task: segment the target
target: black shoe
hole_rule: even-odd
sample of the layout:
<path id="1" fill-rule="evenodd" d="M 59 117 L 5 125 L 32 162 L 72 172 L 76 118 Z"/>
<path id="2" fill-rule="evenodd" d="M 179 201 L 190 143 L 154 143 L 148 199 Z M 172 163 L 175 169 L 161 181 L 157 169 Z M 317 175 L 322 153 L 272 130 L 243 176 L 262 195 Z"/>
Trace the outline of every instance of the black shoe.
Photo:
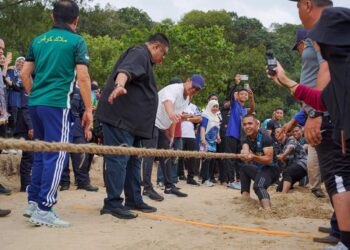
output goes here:
<path id="1" fill-rule="evenodd" d="M 88 184 L 84 186 L 78 186 L 77 189 L 81 189 L 91 192 L 96 192 L 100 189 L 99 188 L 90 184 Z"/>
<path id="2" fill-rule="evenodd" d="M 11 213 L 11 210 L 5 209 L 0 209 L 0 217 L 4 217 Z"/>
<path id="3" fill-rule="evenodd" d="M 64 184 L 66 185 L 61 185 L 60 191 L 64 191 L 69 190 L 70 186 L 71 185 L 68 185 Z"/>
<path id="4" fill-rule="evenodd" d="M 173 194 L 179 197 L 187 197 L 188 195 L 182 192 L 175 188 L 166 188 L 164 192 L 164 193 L 169 194 Z"/>
<path id="5" fill-rule="evenodd" d="M 319 189 L 315 189 L 311 191 L 317 198 L 325 198 L 326 197 L 324 193 L 320 190 Z"/>
<path id="6" fill-rule="evenodd" d="M 332 244 L 337 245 L 340 240 L 340 239 L 330 235 L 327 236 L 322 238 L 313 238 L 313 241 L 316 242 L 321 243 Z"/>
<path id="7" fill-rule="evenodd" d="M 133 219 L 137 217 L 138 215 L 134 213 L 130 212 L 130 211 L 123 207 L 124 208 L 116 208 L 110 209 L 102 208 L 100 211 L 100 215 L 109 214 L 120 219 Z"/>
<path id="8" fill-rule="evenodd" d="M 142 194 L 149 197 L 151 199 L 157 201 L 163 201 L 164 199 L 164 197 L 160 195 L 152 188 L 148 189 L 144 189 Z"/>
<path id="9" fill-rule="evenodd" d="M 179 180 L 186 180 L 188 179 L 184 176 L 179 176 Z"/>
<path id="10" fill-rule="evenodd" d="M 6 188 L 2 185 L 0 183 L 0 194 L 5 195 L 10 195 L 11 194 L 11 190 L 7 188 Z"/>
<path id="11" fill-rule="evenodd" d="M 330 234 L 331 232 L 331 228 L 327 227 L 320 227 L 319 226 L 318 231 L 323 233 Z"/>
<path id="12" fill-rule="evenodd" d="M 144 203 L 142 203 L 138 205 L 132 205 L 126 204 L 125 207 L 126 209 L 131 210 L 135 210 L 140 211 L 144 213 L 152 213 L 157 211 L 157 208 L 150 206 L 143 202 Z"/>
<path id="13" fill-rule="evenodd" d="M 187 180 L 187 184 L 198 186 L 201 185 L 197 182 L 192 178 L 188 178 Z"/>

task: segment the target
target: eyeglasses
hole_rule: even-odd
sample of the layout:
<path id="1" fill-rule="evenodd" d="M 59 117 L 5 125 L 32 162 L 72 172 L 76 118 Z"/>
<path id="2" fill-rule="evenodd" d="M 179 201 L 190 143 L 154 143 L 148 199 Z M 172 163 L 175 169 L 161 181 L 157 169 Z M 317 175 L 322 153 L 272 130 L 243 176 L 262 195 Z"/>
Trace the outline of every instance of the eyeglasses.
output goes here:
<path id="1" fill-rule="evenodd" d="M 163 55 L 164 58 L 168 53 L 168 49 L 167 48 L 162 46 L 163 45 L 159 45 L 159 49 L 160 49 Z"/>

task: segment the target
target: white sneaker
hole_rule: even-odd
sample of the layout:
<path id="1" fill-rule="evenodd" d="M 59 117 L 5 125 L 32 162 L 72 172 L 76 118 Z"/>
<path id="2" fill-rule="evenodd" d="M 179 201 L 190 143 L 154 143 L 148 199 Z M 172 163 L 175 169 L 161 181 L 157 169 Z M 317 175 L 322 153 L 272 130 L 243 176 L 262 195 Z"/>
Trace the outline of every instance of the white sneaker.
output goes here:
<path id="1" fill-rule="evenodd" d="M 157 185 L 157 186 L 159 189 L 164 190 L 165 189 L 165 185 L 161 182 L 160 181 Z"/>
<path id="2" fill-rule="evenodd" d="M 340 241 L 337 245 L 333 246 L 329 246 L 324 248 L 324 250 L 350 250 L 341 242 Z"/>
<path id="3" fill-rule="evenodd" d="M 37 209 L 38 205 L 37 203 L 33 201 L 29 201 L 28 204 L 28 205 L 23 214 L 24 217 L 30 218 Z"/>
<path id="4" fill-rule="evenodd" d="M 209 181 L 211 180 L 206 180 L 203 184 L 204 186 L 209 187 L 213 187 L 214 185 L 215 184 Z"/>
<path id="5" fill-rule="evenodd" d="M 57 215 L 53 210 L 47 211 L 40 210 L 39 207 L 33 214 L 29 221 L 31 223 L 34 225 L 38 226 L 42 226 L 42 225 L 54 228 L 65 228 L 70 226 L 70 223 L 66 221 L 60 219 Z"/>
<path id="6" fill-rule="evenodd" d="M 240 182 L 235 182 L 237 181 L 233 182 L 230 182 L 227 186 L 227 187 L 238 190 L 241 190 L 241 186 Z"/>

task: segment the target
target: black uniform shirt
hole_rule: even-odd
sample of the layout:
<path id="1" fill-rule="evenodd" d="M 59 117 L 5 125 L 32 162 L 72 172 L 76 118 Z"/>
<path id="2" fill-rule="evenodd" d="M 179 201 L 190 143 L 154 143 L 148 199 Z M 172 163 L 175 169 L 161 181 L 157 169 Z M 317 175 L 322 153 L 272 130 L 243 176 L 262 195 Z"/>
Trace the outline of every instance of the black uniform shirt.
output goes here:
<path id="1" fill-rule="evenodd" d="M 129 48 L 126 52 L 124 52 L 117 62 L 102 94 L 96 113 L 96 118 L 103 122 L 128 131 L 132 135 L 145 138 L 151 138 L 153 133 L 158 103 L 158 95 L 155 78 L 153 72 L 153 64 L 151 55 L 146 45 Z M 117 75 L 122 72 L 127 74 L 129 78 L 126 86 L 127 94 L 117 97 L 111 105 L 107 100 L 114 88 Z"/>

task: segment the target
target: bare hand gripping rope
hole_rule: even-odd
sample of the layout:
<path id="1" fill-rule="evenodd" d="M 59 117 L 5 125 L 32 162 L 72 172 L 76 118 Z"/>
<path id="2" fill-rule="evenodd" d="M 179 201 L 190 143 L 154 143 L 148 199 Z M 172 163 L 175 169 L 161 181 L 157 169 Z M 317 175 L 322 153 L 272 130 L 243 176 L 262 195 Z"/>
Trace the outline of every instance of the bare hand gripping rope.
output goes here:
<path id="1" fill-rule="evenodd" d="M 27 151 L 38 152 L 56 152 L 63 151 L 73 153 L 90 153 L 108 155 L 126 155 L 144 157 L 169 157 L 192 158 L 202 158 L 225 159 L 234 159 L 241 158 L 239 154 L 218 153 L 214 153 L 191 151 L 168 150 L 162 149 L 154 149 L 140 148 L 117 146 L 101 146 L 94 144 L 74 144 L 64 143 L 37 141 L 27 141 L 20 139 L 6 139 L 0 138 L 0 149 L 11 149 Z"/>

